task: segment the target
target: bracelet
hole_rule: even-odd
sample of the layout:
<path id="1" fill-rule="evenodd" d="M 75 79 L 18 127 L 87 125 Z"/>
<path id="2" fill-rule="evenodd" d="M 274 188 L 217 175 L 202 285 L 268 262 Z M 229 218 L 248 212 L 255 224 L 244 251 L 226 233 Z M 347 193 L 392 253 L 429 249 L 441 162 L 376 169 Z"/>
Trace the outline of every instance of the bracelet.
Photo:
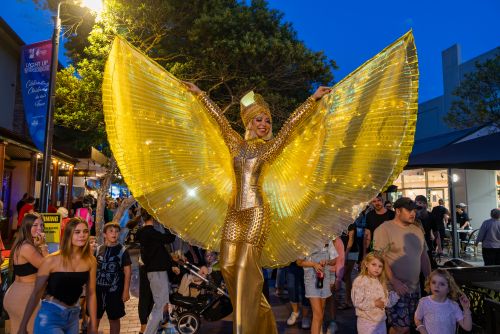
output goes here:
<path id="1" fill-rule="evenodd" d="M 424 327 L 425 329 L 425 325 L 423 324 L 420 325 L 416 327 L 416 330 L 419 331 L 419 328 Z"/>

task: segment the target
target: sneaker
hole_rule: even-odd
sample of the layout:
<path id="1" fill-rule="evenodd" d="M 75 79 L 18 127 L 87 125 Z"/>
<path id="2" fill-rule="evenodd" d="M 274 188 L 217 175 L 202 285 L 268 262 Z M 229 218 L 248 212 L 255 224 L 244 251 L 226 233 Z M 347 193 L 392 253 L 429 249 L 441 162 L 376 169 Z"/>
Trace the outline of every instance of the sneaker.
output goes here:
<path id="1" fill-rule="evenodd" d="M 287 325 L 291 326 L 295 324 L 296 323 L 300 313 L 299 312 L 295 313 L 296 312 L 291 312 L 291 314 L 289 318 L 287 320 Z"/>
<path id="2" fill-rule="evenodd" d="M 328 328 L 327 329 L 326 334 L 334 334 L 338 331 L 338 327 L 336 323 L 333 321 L 332 320 L 329 324 Z"/>
<path id="3" fill-rule="evenodd" d="M 310 329 L 311 327 L 311 319 L 307 317 L 303 317 L 302 320 L 302 326 L 301 324 L 302 329 Z"/>

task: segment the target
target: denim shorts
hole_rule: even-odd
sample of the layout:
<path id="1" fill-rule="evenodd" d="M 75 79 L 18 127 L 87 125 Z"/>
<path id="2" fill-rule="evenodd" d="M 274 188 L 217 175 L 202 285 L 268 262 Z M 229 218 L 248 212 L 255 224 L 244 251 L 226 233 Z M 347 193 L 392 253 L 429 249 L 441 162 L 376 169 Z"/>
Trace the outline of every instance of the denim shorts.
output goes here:
<path id="1" fill-rule="evenodd" d="M 330 286 L 329 272 L 325 269 L 325 275 L 323 283 L 323 288 L 319 289 L 316 286 L 316 275 L 315 271 L 311 273 L 313 274 L 307 273 L 304 275 L 305 293 L 305 297 L 310 298 L 320 298 L 325 299 L 331 296 L 332 294 Z"/>
<path id="2" fill-rule="evenodd" d="M 66 307 L 47 300 L 42 300 L 40 308 L 35 320 L 34 329 L 34 333 L 55 334 L 79 334 L 79 320 L 80 306 Z"/>

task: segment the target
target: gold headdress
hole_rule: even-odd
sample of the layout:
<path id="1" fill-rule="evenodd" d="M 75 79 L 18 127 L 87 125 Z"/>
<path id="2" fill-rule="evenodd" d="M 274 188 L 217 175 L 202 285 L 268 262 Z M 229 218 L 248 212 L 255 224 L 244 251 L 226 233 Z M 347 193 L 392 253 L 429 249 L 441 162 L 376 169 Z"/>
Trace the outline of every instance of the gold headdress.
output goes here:
<path id="1" fill-rule="evenodd" d="M 271 119 L 272 119 L 269 107 L 267 103 L 266 103 L 261 95 L 257 94 L 251 91 L 244 95 L 240 101 L 240 115 L 243 121 L 243 124 L 246 128 L 251 120 L 255 117 L 261 114 L 265 114 Z"/>

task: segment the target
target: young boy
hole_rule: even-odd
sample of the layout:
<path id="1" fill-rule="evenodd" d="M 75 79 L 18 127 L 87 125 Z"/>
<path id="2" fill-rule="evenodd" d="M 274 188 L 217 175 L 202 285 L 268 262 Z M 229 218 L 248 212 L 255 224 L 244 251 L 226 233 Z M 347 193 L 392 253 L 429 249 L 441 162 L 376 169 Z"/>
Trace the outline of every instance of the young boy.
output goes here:
<path id="1" fill-rule="evenodd" d="M 123 245 L 118 242 L 120 231 L 120 225 L 117 223 L 110 222 L 105 224 L 103 228 L 104 244 L 98 247 L 96 256 L 97 260 L 97 277 L 96 284 L 97 306 L 97 313 L 98 323 L 106 311 L 109 321 L 111 334 L 120 334 L 120 318 L 125 315 L 125 302 L 130 299 L 129 291 L 131 276 L 131 261 L 129 253 Z"/>

